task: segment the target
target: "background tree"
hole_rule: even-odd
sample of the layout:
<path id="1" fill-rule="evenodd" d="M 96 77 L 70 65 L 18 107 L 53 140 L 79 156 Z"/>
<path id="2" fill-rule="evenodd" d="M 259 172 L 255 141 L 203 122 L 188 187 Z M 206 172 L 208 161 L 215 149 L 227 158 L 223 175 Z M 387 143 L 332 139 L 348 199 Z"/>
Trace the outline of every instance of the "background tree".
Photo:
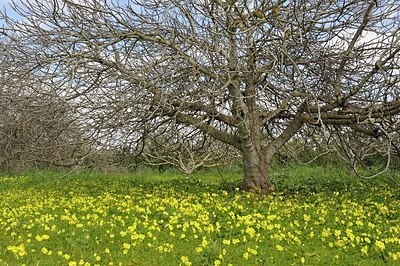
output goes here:
<path id="1" fill-rule="evenodd" d="M 195 129 L 172 124 L 168 124 L 154 132 L 149 132 L 145 137 L 146 144 L 140 156 L 146 164 L 153 166 L 171 166 L 175 167 L 185 174 L 188 179 L 194 170 L 201 168 L 208 168 L 217 166 L 228 165 L 237 163 L 241 159 L 236 149 L 221 142 L 216 141 L 206 134 Z"/>
<path id="2" fill-rule="evenodd" d="M 65 102 L 61 102 L 51 95 L 35 94 L 31 92 L 29 88 L 25 87 L 18 81 L 20 87 L 7 87 L 0 86 L 0 97 L 2 100 L 0 106 L 0 170 L 7 171 L 11 171 L 23 168 L 56 166 L 69 167 L 77 165 L 82 163 L 82 159 L 90 153 L 91 148 L 81 129 L 76 122 L 70 108 Z M 38 89 L 37 84 L 30 84 Z"/>
<path id="3" fill-rule="evenodd" d="M 19 71 L 18 61 L 14 60 L 15 51 L 11 49 L 11 43 L 6 39 L 2 39 L 0 45 L 0 62 L 1 66 L 0 75 L 0 170 L 9 172 L 23 168 L 57 166 L 68 167 L 81 164 L 83 159 L 89 155 L 92 147 L 88 137 L 84 132 L 84 124 L 80 124 L 73 107 L 57 95 L 55 91 L 41 82 L 42 78 L 34 73 L 25 70 Z"/>
<path id="4" fill-rule="evenodd" d="M 274 188 L 266 173 L 272 158 L 305 124 L 350 134 L 354 131 L 386 139 L 390 143 L 393 134 L 399 130 L 398 123 L 400 110 L 399 63 L 399 8 L 397 0 L 380 1 L 343 0 L 339 1 L 231 0 L 220 1 L 202 0 L 190 1 L 131 0 L 126 4 L 104 0 L 82 1 L 34 1 L 25 1 L 14 9 L 25 19 L 18 21 L 9 20 L 4 34 L 12 38 L 14 48 L 25 69 L 39 71 L 47 85 L 68 101 L 77 104 L 89 123 L 103 136 L 119 137 L 121 128 L 140 133 L 154 129 L 165 119 L 194 128 L 237 149 L 242 154 L 244 170 L 244 189 L 268 194 Z"/>

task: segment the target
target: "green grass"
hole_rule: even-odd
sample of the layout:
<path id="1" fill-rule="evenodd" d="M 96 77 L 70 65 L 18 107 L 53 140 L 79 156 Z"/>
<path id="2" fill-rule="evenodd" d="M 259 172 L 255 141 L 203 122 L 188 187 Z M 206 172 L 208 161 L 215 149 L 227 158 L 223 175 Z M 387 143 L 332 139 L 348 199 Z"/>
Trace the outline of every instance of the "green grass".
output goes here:
<path id="1" fill-rule="evenodd" d="M 384 178 L 364 181 L 349 175 L 345 169 L 330 167 L 309 167 L 291 166 L 272 171 L 271 177 L 280 189 L 280 193 L 267 197 L 260 197 L 242 192 L 239 188 L 241 173 L 238 168 L 205 170 L 194 173 L 190 179 L 186 179 L 178 172 L 171 170 L 161 173 L 149 170 L 143 170 L 133 174 L 88 172 L 61 177 L 64 173 L 48 170 L 22 173 L 14 177 L 0 176 L 0 265 L 198 265 L 357 265 L 398 265 L 400 261 L 400 189 Z"/>

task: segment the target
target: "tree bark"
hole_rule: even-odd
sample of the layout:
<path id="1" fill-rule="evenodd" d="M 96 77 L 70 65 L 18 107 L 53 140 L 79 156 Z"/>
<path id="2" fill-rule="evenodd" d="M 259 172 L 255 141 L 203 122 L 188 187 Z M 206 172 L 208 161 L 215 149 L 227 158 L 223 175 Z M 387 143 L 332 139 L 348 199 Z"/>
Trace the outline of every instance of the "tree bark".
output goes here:
<path id="1" fill-rule="evenodd" d="M 262 151 L 261 144 L 257 141 L 253 141 L 253 142 L 250 148 L 247 148 L 242 151 L 243 155 L 244 174 L 243 185 L 244 190 L 257 194 L 268 195 L 275 190 L 275 186 L 271 181 L 268 176 L 268 172 L 269 162 L 266 157 L 263 150 Z"/>
<path id="2" fill-rule="evenodd" d="M 268 157 L 265 149 L 262 145 L 262 134 L 260 124 L 260 120 L 258 116 L 255 112 L 250 112 L 252 106 L 247 102 L 249 109 L 245 108 L 244 109 L 246 115 L 242 123 L 238 125 L 238 129 L 242 154 L 243 156 L 243 167 L 244 173 L 243 184 L 243 188 L 247 191 L 258 194 L 267 195 L 276 190 L 268 175 L 268 170 L 270 159 L 273 157 Z"/>
<path id="3" fill-rule="evenodd" d="M 276 153 L 302 126 L 304 122 L 301 116 L 306 105 L 304 101 L 299 108 L 294 118 L 283 132 L 274 140 L 270 142 L 265 146 L 262 145 L 262 141 L 261 123 L 260 119 L 256 113 L 251 113 L 247 112 L 246 122 L 238 126 L 238 130 L 243 158 L 244 170 L 244 174 L 243 185 L 245 190 L 251 192 L 259 194 L 267 195 L 277 190 L 276 188 L 269 178 L 268 173 L 269 164 Z M 252 110 L 252 104 L 248 105 Z"/>

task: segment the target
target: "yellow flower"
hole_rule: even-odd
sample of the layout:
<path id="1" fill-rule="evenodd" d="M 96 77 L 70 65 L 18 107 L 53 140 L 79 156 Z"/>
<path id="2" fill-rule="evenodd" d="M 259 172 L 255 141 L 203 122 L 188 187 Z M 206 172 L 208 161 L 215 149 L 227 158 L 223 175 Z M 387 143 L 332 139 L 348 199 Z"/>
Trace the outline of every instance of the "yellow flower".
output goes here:
<path id="1" fill-rule="evenodd" d="M 395 261 L 400 259 L 400 252 L 395 253 L 389 252 L 388 251 L 389 256 Z"/>
<path id="2" fill-rule="evenodd" d="M 25 245 L 23 244 L 21 244 L 17 246 L 7 246 L 7 250 L 12 251 L 13 253 L 18 255 L 19 256 L 23 256 L 27 254 L 25 249 Z"/>
<path id="3" fill-rule="evenodd" d="M 44 247 L 42 247 L 41 251 L 43 254 L 47 254 L 48 253 L 48 249 Z"/>
<path id="4" fill-rule="evenodd" d="M 366 244 L 361 250 L 361 252 L 367 255 L 368 251 L 368 247 Z"/>
<path id="5" fill-rule="evenodd" d="M 224 243 L 222 244 L 229 245 L 231 244 L 231 240 L 224 239 L 222 242 Z"/>
<path id="6" fill-rule="evenodd" d="M 246 251 L 243 255 L 244 259 L 246 259 L 246 261 L 249 257 L 249 253 L 247 252 Z"/>
<path id="7" fill-rule="evenodd" d="M 248 253 L 250 253 L 254 255 L 257 255 L 257 250 L 256 249 L 248 248 L 247 249 Z"/>
<path id="8" fill-rule="evenodd" d="M 188 257 L 186 256 L 182 256 L 181 259 L 182 264 L 188 266 L 192 265 L 192 263 L 190 262 Z"/>
<path id="9" fill-rule="evenodd" d="M 305 258 L 303 257 L 301 257 L 301 263 L 304 264 L 305 262 Z"/>
<path id="10" fill-rule="evenodd" d="M 233 239 L 232 242 L 233 244 L 237 244 L 241 242 L 240 241 L 239 239 Z"/>
<path id="11" fill-rule="evenodd" d="M 385 245 L 384 242 L 378 240 L 375 242 L 375 246 L 380 250 L 383 251 L 385 249 Z"/>
<path id="12" fill-rule="evenodd" d="M 356 223 L 356 225 L 360 226 L 364 226 L 363 222 L 359 220 L 358 220 L 354 223 Z"/>
<path id="13" fill-rule="evenodd" d="M 254 228 L 250 227 L 249 227 L 247 228 L 246 228 L 245 232 L 251 237 L 249 238 L 253 238 L 255 236 L 255 232 L 256 232 Z"/>
<path id="14" fill-rule="evenodd" d="M 284 249 L 281 245 L 277 244 L 279 245 L 276 245 L 276 249 L 279 251 L 283 251 Z"/>

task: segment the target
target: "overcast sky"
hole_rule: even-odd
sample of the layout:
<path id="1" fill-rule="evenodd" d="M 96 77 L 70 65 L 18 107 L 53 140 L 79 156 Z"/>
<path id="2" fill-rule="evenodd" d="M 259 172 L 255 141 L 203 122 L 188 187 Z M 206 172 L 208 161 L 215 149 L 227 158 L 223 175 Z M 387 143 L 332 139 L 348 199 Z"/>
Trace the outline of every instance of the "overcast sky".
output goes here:
<path id="1" fill-rule="evenodd" d="M 10 7 L 10 2 L 13 2 L 10 0 L 0 0 L 0 6 L 1 10 L 2 10 L 6 9 L 8 16 L 10 16 L 12 18 L 17 18 L 17 14 L 14 13 L 16 12 L 12 12 L 12 9 Z M 126 4 L 130 1 L 128 0 L 121 0 L 118 2 L 122 5 Z M 28 0 L 14 0 L 15 4 L 16 3 L 23 1 L 30 1 Z M 0 25 L 2 24 L 1 19 L 0 17 Z M 50 0 L 45 0 L 48 1 Z"/>
<path id="2" fill-rule="evenodd" d="M 0 7 L 3 12 L 4 8 L 6 11 L 8 16 L 12 18 L 16 18 L 17 16 L 18 15 L 14 13 L 10 7 L 9 2 L 12 2 L 8 0 L 0 0 Z M 1 18 L 0 21 L 0 25 L 2 25 L 3 24 Z"/>

